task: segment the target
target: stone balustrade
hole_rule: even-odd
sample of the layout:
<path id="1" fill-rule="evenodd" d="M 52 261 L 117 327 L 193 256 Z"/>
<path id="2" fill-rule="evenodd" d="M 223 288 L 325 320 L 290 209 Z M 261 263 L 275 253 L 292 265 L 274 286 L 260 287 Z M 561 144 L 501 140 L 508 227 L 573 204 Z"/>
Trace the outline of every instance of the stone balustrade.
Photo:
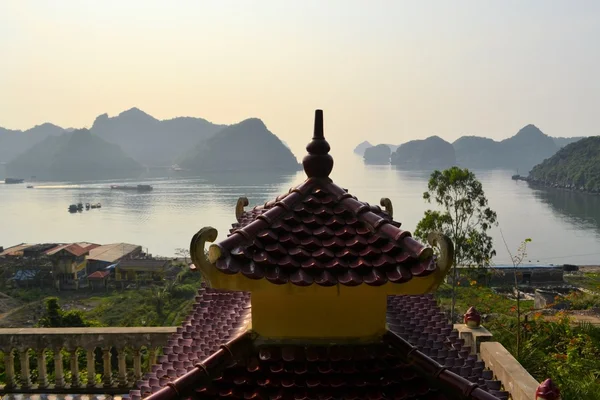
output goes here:
<path id="1" fill-rule="evenodd" d="M 106 394 L 127 392 L 155 362 L 157 356 L 172 333 L 176 332 L 176 327 L 115 327 L 113 328 L 30 328 L 0 329 L 0 350 L 3 354 L 5 378 L 4 387 L 0 388 L 0 393 L 102 393 Z"/>

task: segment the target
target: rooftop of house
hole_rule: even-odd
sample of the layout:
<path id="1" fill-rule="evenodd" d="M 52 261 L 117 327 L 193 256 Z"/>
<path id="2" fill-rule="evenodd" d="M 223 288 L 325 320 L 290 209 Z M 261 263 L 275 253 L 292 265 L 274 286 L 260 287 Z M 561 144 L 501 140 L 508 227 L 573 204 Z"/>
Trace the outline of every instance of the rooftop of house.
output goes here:
<path id="1" fill-rule="evenodd" d="M 65 252 L 77 257 L 89 254 L 89 249 L 81 247 L 79 244 L 74 243 L 70 244 L 65 244 L 57 246 L 46 251 L 45 254 L 49 256 L 52 256 L 62 252 Z"/>
<path id="2" fill-rule="evenodd" d="M 23 250 L 24 250 L 29 247 L 33 246 L 33 244 L 22 243 L 17 245 L 4 249 L 4 251 L 0 252 L 0 257 L 13 256 L 22 256 L 23 254 Z"/>
<path id="3" fill-rule="evenodd" d="M 141 246 L 133 244 L 123 243 L 113 243 L 99 246 L 91 249 L 87 260 L 95 260 L 107 262 L 114 262 L 133 253 L 137 251 L 141 251 Z"/>
<path id="4" fill-rule="evenodd" d="M 103 279 L 110 275 L 110 271 L 96 271 L 91 274 L 87 276 L 87 279 Z"/>
<path id="5" fill-rule="evenodd" d="M 132 259 L 126 259 L 122 260 L 118 263 L 117 268 L 121 269 L 136 268 L 140 268 L 156 270 L 161 270 L 165 268 L 170 262 L 170 260 L 161 259 L 139 258 L 134 258 Z"/>

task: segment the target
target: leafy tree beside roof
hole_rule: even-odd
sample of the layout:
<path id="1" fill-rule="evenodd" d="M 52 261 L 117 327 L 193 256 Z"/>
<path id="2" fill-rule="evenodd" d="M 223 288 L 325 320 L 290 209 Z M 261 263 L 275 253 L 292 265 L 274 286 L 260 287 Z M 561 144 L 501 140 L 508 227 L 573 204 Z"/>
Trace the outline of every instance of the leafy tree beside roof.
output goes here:
<path id="1" fill-rule="evenodd" d="M 442 171 L 436 170 L 432 173 L 428 182 L 428 190 L 423 194 L 423 198 L 429 203 L 434 202 L 438 205 L 439 210 L 426 210 L 424 216 L 418 224 L 414 233 L 416 237 L 426 241 L 428 233 L 434 231 L 439 231 L 451 238 L 455 246 L 453 275 L 452 318 L 454 317 L 456 274 L 456 265 L 463 265 L 477 267 L 488 266 L 492 257 L 496 254 L 491 236 L 488 235 L 488 230 L 497 223 L 497 214 L 488 207 L 488 201 L 481 185 L 473 172 L 455 166 Z"/>

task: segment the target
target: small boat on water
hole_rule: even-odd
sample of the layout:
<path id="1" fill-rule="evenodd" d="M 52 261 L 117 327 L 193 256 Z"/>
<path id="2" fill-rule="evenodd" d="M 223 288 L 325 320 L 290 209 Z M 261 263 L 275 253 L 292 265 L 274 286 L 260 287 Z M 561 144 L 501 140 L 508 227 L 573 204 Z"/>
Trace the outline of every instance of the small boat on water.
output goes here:
<path id="1" fill-rule="evenodd" d="M 24 182 L 24 179 L 16 178 L 5 178 L 5 184 L 19 184 Z"/>
<path id="2" fill-rule="evenodd" d="M 85 206 L 86 210 L 89 210 L 91 208 L 91 204 L 90 203 L 86 203 Z"/>
<path id="3" fill-rule="evenodd" d="M 30 185 L 28 185 L 27 188 L 30 189 L 34 188 L 34 186 Z"/>
<path id="4" fill-rule="evenodd" d="M 77 205 L 75 204 L 71 204 L 68 209 L 69 212 L 74 213 L 78 211 Z"/>
<path id="5" fill-rule="evenodd" d="M 101 208 L 101 203 L 94 203 L 90 205 L 92 206 L 91 207 L 92 209 Z"/>
<path id="6" fill-rule="evenodd" d="M 131 190 L 140 191 L 150 191 L 154 188 L 150 185 L 139 185 L 135 186 L 127 185 L 113 185 L 112 184 L 111 189 L 116 190 L 128 190 L 133 191 Z"/>
<path id="7" fill-rule="evenodd" d="M 83 209 L 83 203 L 77 203 L 77 209 L 78 211 L 82 211 Z"/>

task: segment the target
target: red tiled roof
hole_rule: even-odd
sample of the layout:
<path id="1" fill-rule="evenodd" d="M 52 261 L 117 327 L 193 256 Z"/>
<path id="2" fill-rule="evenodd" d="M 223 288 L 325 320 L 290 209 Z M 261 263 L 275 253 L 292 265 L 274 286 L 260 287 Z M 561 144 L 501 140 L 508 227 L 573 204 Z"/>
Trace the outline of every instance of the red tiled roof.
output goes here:
<path id="1" fill-rule="evenodd" d="M 219 291 L 202 288 L 191 315 L 166 346 L 159 362 L 131 394 L 132 400 L 139 399 L 153 393 L 152 400 L 164 400 L 188 398 L 280 398 L 344 398 L 390 398 L 503 400 L 508 398 L 508 393 L 501 390 L 501 385 L 470 350 L 452 327 L 431 296 L 390 296 L 388 303 L 388 323 L 390 331 L 379 342 L 357 345 L 286 345 L 261 342 L 250 333 L 239 335 L 243 320 L 248 317 L 248 293 Z"/>
<path id="2" fill-rule="evenodd" d="M 85 249 L 80 246 L 76 244 L 72 244 L 63 249 L 75 256 L 81 256 L 89 253 L 89 249 Z"/>
<path id="3" fill-rule="evenodd" d="M 229 274 L 241 273 L 252 279 L 266 279 L 275 284 L 291 283 L 302 286 L 314 284 L 332 286 L 339 283 L 349 286 L 364 284 L 376 286 L 388 283 L 405 283 L 415 276 L 424 276 L 433 272 L 436 267 L 432 250 L 415 241 L 409 232 L 400 229 L 400 223 L 396 222 L 380 207 L 359 201 L 345 190 L 328 180 L 309 178 L 307 181 L 274 200 L 243 213 L 238 223 L 234 224 L 229 237 L 219 243 L 224 255 L 216 262 L 216 266 L 221 272 Z"/>
<path id="4" fill-rule="evenodd" d="M 109 275 L 110 273 L 110 271 L 96 271 L 86 277 L 89 279 L 102 279 Z"/>

